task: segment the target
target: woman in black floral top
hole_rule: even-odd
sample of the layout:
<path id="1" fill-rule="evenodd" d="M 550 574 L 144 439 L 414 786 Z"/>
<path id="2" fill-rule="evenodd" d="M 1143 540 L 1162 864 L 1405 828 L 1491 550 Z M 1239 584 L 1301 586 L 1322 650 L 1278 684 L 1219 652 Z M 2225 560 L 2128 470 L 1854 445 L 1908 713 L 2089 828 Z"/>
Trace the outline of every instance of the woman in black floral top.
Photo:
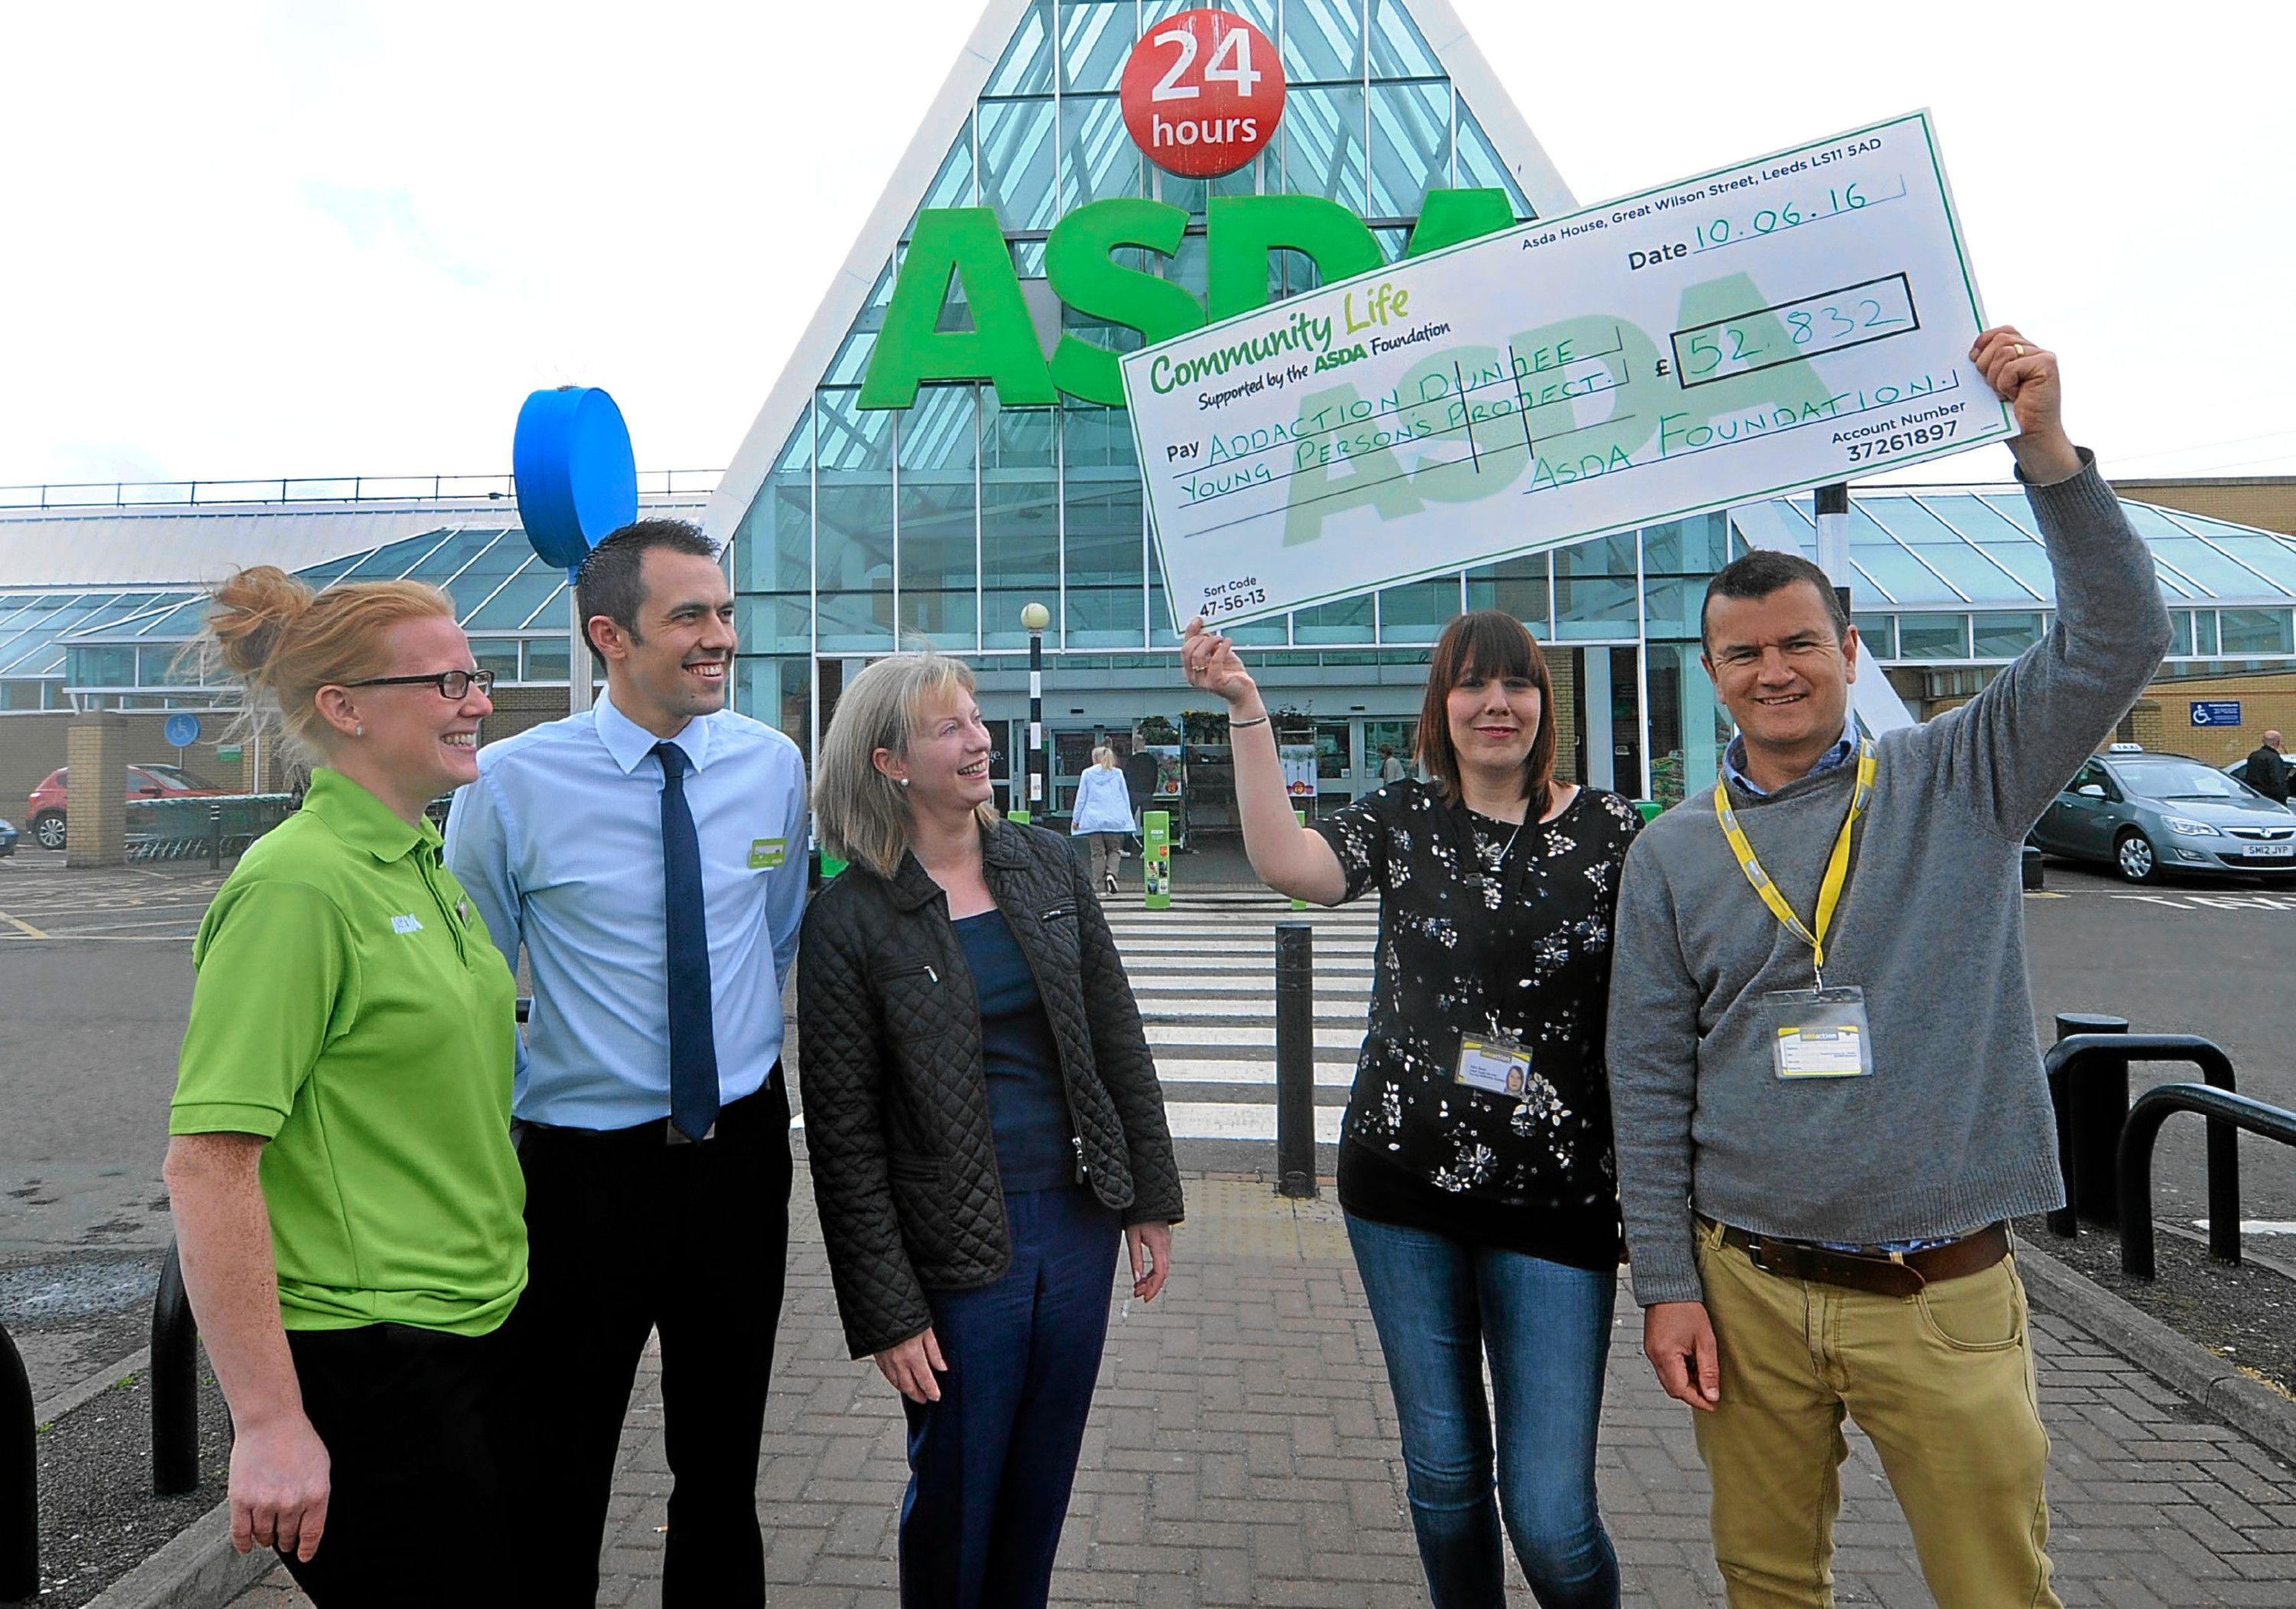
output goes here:
<path id="1" fill-rule="evenodd" d="M 1612 915 L 1622 863 L 1640 818 L 1618 795 L 1554 782 L 1550 677 L 1535 640 L 1511 614 L 1482 610 L 1453 620 L 1434 652 L 1419 732 L 1428 781 L 1399 780 L 1304 829 L 1295 822 L 1258 687 L 1228 644 L 1191 624 L 1183 651 L 1187 680 L 1228 703 L 1238 800 L 1253 869 L 1275 891 L 1330 907 L 1376 889 L 1382 900 L 1376 986 L 1340 1147 L 1339 1193 L 1397 1400 L 1415 1531 L 1435 1609 L 1505 1609 L 1501 1518 L 1542 1609 L 1617 1605 L 1618 1566 L 1595 1506 L 1593 1458 L 1621 1243 L 1603 1057 Z"/>

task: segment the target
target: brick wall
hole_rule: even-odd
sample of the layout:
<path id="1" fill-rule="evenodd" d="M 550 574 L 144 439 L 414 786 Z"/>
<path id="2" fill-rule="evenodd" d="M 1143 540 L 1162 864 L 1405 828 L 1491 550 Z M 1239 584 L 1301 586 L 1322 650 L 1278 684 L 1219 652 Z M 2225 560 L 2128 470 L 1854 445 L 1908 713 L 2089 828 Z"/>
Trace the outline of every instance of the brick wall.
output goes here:
<path id="1" fill-rule="evenodd" d="M 2296 744 L 2296 670 L 2160 682 L 2148 688 L 2135 714 L 2133 739 L 2147 746 L 2187 754 L 2218 766 L 2243 758 L 2259 745 L 2266 729 L 2277 729 Z M 2190 723 L 2191 702 L 2202 701 L 2239 701 L 2243 722 L 2238 727 L 2195 727 Z"/>
<path id="2" fill-rule="evenodd" d="M 54 769 L 68 763 L 68 729 L 74 717 L 68 711 L 0 715 L 0 817 L 20 828 L 28 794 Z M 168 714 L 154 712 L 121 712 L 125 735 L 124 763 L 177 764 L 177 751 L 164 741 L 163 731 Z M 202 715 L 203 741 L 183 750 L 181 763 L 188 771 L 226 788 L 241 787 L 240 767 L 218 762 L 215 753 L 230 718 Z"/>
<path id="3" fill-rule="evenodd" d="M 70 711 L 0 714 L 0 817 L 22 830 L 27 796 L 53 770 L 67 764 Z M 184 749 L 180 763 L 190 772 L 225 788 L 257 792 L 285 789 L 291 780 L 278 743 L 266 741 L 263 778 L 250 776 L 255 756 L 250 749 L 239 762 L 225 763 L 216 756 L 232 717 L 202 714 L 203 741 Z M 504 688 L 495 694 L 495 711 L 482 726 L 482 742 L 495 742 L 567 713 L 567 694 L 561 688 Z M 121 711 L 125 763 L 178 764 L 177 751 L 163 738 L 166 711 Z"/>
<path id="4" fill-rule="evenodd" d="M 2243 759 L 2258 746 L 2266 729 L 2281 731 L 2292 750 L 2296 750 L 2296 670 L 2156 682 L 2145 690 L 2117 728 L 2112 741 L 2134 741 L 2148 750 L 2185 754 L 2218 767 Z M 2196 701 L 2238 701 L 2243 720 L 2239 726 L 2196 727 L 2190 723 L 2191 704 Z M 1970 701 L 1964 697 L 1915 704 L 1930 720 Z"/>
<path id="5" fill-rule="evenodd" d="M 121 865 L 125 858 L 125 780 L 128 757 L 129 722 L 119 714 L 93 713 L 74 717 L 68 729 L 67 760 L 77 776 L 102 778 L 102 786 L 82 786 L 73 790 L 67 865 L 73 867 Z"/>
<path id="6" fill-rule="evenodd" d="M 1553 707 L 1546 717 L 1554 724 L 1556 741 L 1554 772 L 1557 780 L 1575 784 L 1581 780 L 1577 774 L 1578 681 L 1578 655 L 1582 651 L 1543 644 L 1553 690 Z"/>
<path id="7" fill-rule="evenodd" d="M 2113 480 L 2114 490 L 2125 498 L 2286 534 L 2296 534 L 2296 477 L 2254 477 L 2188 480 Z"/>

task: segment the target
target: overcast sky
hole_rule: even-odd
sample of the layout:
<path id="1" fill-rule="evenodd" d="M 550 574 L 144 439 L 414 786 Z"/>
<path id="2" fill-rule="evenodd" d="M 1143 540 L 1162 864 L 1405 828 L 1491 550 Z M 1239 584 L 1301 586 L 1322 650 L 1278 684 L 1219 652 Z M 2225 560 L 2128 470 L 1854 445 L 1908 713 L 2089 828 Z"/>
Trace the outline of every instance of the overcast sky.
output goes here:
<path id="1" fill-rule="evenodd" d="M 738 444 L 978 17 L 973 0 L 615 4 L 209 4 L 10 7 L 0 78 L 0 482 L 506 472 L 514 414 L 529 390 L 570 382 L 606 386 L 629 418 L 641 468 L 717 469 Z M 1934 111 L 1987 307 L 2065 355 L 2072 430 L 2120 475 L 2296 473 L 2290 266 L 2296 254 L 2288 174 L 2296 154 L 2285 0 L 2142 10 L 2006 0 L 1860 6 L 1777 0 L 1752 6 L 1455 2 L 1568 184 L 1587 203 L 1926 105 Z M 2006 456 L 1995 447 L 1931 469 L 1933 478 L 1999 474 Z"/>

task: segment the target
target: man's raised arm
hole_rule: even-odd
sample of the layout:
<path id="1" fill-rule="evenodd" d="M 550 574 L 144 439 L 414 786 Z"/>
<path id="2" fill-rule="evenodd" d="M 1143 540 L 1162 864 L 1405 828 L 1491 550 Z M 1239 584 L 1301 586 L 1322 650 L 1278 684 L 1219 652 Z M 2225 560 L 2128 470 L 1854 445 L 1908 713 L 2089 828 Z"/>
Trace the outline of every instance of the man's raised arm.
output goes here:
<path id="1" fill-rule="evenodd" d="M 2005 837 L 2020 840 L 2080 765 L 2109 735 L 2156 669 L 2169 644 L 2169 624 L 2150 554 L 2089 456 L 2073 446 L 2062 422 L 2062 385 L 2057 357 L 2006 325 L 1985 332 L 1971 357 L 1986 379 L 2014 411 L 2021 433 L 2010 443 L 2054 571 L 2057 619 L 2051 631 L 1968 705 L 1930 724 L 1921 739 L 1948 743 L 1956 750 L 1949 771 Z"/>

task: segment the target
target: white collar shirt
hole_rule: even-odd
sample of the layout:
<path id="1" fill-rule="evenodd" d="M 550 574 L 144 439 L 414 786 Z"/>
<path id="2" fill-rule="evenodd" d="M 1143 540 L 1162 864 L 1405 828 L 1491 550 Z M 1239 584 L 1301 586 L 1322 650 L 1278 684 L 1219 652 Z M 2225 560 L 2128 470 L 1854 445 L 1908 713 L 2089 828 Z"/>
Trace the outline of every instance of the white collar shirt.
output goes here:
<path id="1" fill-rule="evenodd" d="M 602 696 L 591 710 L 543 725 L 480 750 L 479 780 L 457 792 L 447 826 L 446 857 L 514 971 L 521 945 L 529 963 L 535 998 L 518 1060 L 513 1109 L 517 1118 L 546 1125 L 599 1129 L 629 1128 L 668 1114 L 668 984 L 660 742 Z M 749 717 L 724 710 L 693 719 L 671 739 L 693 762 L 684 784 L 701 850 L 721 1102 L 730 1104 L 763 1088 L 782 1050 L 785 1030 L 781 996 L 795 956 L 808 882 L 806 784 L 802 758 L 787 736 Z"/>

